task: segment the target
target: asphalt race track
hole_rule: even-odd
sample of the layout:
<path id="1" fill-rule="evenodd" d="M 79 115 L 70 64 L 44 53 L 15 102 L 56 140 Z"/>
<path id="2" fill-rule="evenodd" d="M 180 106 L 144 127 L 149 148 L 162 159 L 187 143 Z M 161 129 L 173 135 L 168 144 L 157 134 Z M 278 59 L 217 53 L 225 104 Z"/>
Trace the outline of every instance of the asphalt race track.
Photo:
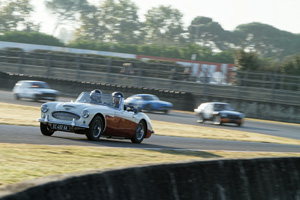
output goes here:
<path id="1" fill-rule="evenodd" d="M 39 127 L 18 126 L 2 125 L 0 123 L 0 143 L 12 143 L 58 145 L 78 145 L 83 146 L 106 147 L 131 148 L 152 149 L 167 149 L 190 150 L 217 150 L 240 151 L 255 151 L 278 152 L 300 152 L 300 146 L 296 145 L 289 145 L 265 143 L 244 142 L 219 140 L 204 139 L 162 136 L 154 135 L 150 138 L 144 140 L 142 144 L 134 144 L 129 140 L 123 140 L 103 139 L 97 142 L 89 141 L 86 139 L 85 135 L 77 135 L 72 133 L 56 132 L 51 137 L 43 136 L 40 132 Z M 276 123 L 247 120 L 242 127 L 237 127 L 234 125 L 230 125 L 216 126 L 210 123 L 198 124 L 195 117 L 192 113 L 171 111 L 169 115 L 157 113 L 148 113 L 148 116 L 153 120 L 157 120 L 187 124 L 195 125 L 199 126 L 237 130 L 289 138 L 300 140 L 300 125 L 287 124 L 283 123 Z M 0 91 L 0 102 L 35 106 L 39 106 L 44 102 L 34 102 L 30 100 L 14 100 L 12 93 L 8 91 Z M 60 101 L 69 101 L 72 99 L 66 98 L 59 98 Z M 0 117 L 5 114 L 1 112 Z"/>

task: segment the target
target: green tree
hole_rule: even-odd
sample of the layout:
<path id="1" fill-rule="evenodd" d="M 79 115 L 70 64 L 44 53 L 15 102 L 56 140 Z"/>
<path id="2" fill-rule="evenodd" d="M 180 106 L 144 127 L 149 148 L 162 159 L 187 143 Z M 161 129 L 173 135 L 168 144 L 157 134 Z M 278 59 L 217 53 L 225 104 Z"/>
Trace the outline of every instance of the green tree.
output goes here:
<path id="1" fill-rule="evenodd" d="M 260 55 L 265 57 L 282 58 L 288 55 L 291 55 L 295 53 L 300 51 L 300 35 L 295 34 L 280 30 L 272 26 L 264 24 L 258 23 L 250 23 L 248 24 L 239 25 L 234 32 L 233 36 L 235 36 L 236 40 L 236 46 L 240 48 L 246 49 L 257 52 Z"/>
<path id="2" fill-rule="evenodd" d="M 280 67 L 280 72 L 285 74 L 292 75 L 300 75 L 300 54 L 295 54 L 297 55 L 287 57 L 283 62 Z"/>
<path id="3" fill-rule="evenodd" d="M 220 51 L 224 50 L 231 49 L 231 37 L 230 32 L 224 30 L 219 23 L 215 22 L 210 18 L 201 16 L 197 16 L 199 17 L 194 18 L 188 28 L 189 38 L 190 42 L 199 44 L 203 46 L 210 47 L 211 49 Z"/>
<path id="4" fill-rule="evenodd" d="M 182 18 L 183 16 L 178 9 L 174 9 L 170 6 L 158 6 L 160 7 L 155 7 L 149 10 L 145 16 L 146 17 L 145 26 L 146 38 L 146 42 L 152 44 L 175 45 L 177 45 L 185 41 L 183 36 L 184 32 Z"/>
<path id="5" fill-rule="evenodd" d="M 234 58 L 234 62 L 239 71 L 255 71 L 261 68 L 261 64 L 262 64 L 261 60 L 255 52 L 246 52 L 242 49 L 235 51 L 233 56 Z"/>
<path id="6" fill-rule="evenodd" d="M 3 41 L 16 42 L 20 43 L 35 44 L 43 45 L 58 46 L 64 46 L 64 44 L 54 37 L 46 34 L 35 32 L 30 32 L 30 33 L 22 31 L 16 31 L 12 32 L 7 32 L 0 36 L 0 40 Z"/>
<path id="7" fill-rule="evenodd" d="M 138 18 L 136 5 L 129 0 L 106 0 L 101 4 L 99 8 L 95 9 L 90 13 L 81 17 L 82 25 L 77 31 L 76 35 L 78 39 L 82 39 L 99 40 L 105 42 L 118 42 L 126 44 L 136 44 L 141 43 L 142 39 L 141 28 L 141 24 Z"/>
<path id="8" fill-rule="evenodd" d="M 93 6 L 89 5 L 88 1 L 86 0 L 46 0 L 45 2 L 46 8 L 50 10 L 55 16 L 57 16 L 56 24 L 52 34 L 54 34 L 59 26 L 67 23 L 73 23 L 79 20 L 80 16 L 86 14 L 93 9 Z"/>
<path id="9" fill-rule="evenodd" d="M 30 0 L 11 0 L 7 1 L 1 1 L 0 4 L 0 33 L 6 32 L 9 31 L 24 30 L 24 29 L 28 31 L 36 31 L 39 27 L 30 21 L 30 15 L 33 10 L 33 8 L 31 4 L 30 5 Z"/>

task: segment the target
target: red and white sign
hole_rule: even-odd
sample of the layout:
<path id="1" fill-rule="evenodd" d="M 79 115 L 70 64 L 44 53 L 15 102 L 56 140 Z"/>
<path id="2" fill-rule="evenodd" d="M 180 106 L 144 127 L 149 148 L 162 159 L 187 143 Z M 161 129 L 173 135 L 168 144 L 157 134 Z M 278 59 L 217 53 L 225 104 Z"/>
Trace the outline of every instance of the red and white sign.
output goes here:
<path id="1" fill-rule="evenodd" d="M 190 75 L 194 77 L 195 78 L 197 82 L 205 82 L 221 84 L 226 84 L 231 83 L 231 81 L 233 77 L 235 69 L 235 65 L 234 64 L 222 63 L 215 63 L 198 61 L 190 60 L 174 59 L 170 58 L 156 57 L 151 56 L 137 55 L 137 59 L 144 61 L 147 60 L 156 60 L 171 61 L 187 67 L 190 71 Z"/>

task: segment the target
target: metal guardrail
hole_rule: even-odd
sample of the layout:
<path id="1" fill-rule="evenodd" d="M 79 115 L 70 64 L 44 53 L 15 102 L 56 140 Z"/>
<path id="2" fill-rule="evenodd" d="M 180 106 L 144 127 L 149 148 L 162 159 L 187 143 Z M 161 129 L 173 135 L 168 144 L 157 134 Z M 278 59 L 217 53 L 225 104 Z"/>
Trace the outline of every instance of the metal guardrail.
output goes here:
<path id="1" fill-rule="evenodd" d="M 286 78 L 288 76 L 275 75 L 256 73 L 239 73 L 234 81 L 230 80 L 230 82 L 235 82 L 237 85 L 221 85 L 201 83 L 192 81 L 182 81 L 158 77 L 167 77 L 170 73 L 170 66 L 163 66 L 169 69 L 161 71 L 154 67 L 153 69 L 143 68 L 142 64 L 137 64 L 134 69 L 135 71 L 134 75 L 126 75 L 119 73 L 122 69 L 122 66 L 114 65 L 112 61 L 107 59 L 94 59 L 93 62 L 83 62 L 85 59 L 77 60 L 74 58 L 66 58 L 59 60 L 51 59 L 45 55 L 41 54 L 29 57 L 12 55 L 14 56 L 0 55 L 0 71 L 22 74 L 35 75 L 60 79 L 95 82 L 150 88 L 157 88 L 165 90 L 178 91 L 183 91 L 206 96 L 215 96 L 219 97 L 270 102 L 296 105 L 300 105 L 300 77 L 290 75 L 291 81 L 277 82 Z M 286 88 L 292 89 L 294 90 L 286 90 Z M 158 73 L 160 76 L 155 77 Z"/>

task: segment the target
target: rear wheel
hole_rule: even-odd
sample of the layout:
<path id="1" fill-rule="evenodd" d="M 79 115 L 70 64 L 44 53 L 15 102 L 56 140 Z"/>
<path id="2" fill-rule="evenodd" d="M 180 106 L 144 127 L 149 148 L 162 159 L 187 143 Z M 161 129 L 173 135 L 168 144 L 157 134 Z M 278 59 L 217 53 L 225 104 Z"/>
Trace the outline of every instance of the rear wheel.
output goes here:
<path id="1" fill-rule="evenodd" d="M 145 136 L 146 132 L 146 126 L 144 121 L 140 121 L 137 126 L 136 131 L 135 129 L 135 133 L 133 137 L 134 138 L 131 138 L 132 143 L 138 143 L 138 144 L 142 142 Z"/>
<path id="2" fill-rule="evenodd" d="M 221 116 L 219 115 L 215 115 L 213 118 L 213 123 L 216 125 L 221 125 L 222 124 L 221 120 Z"/>
<path id="3" fill-rule="evenodd" d="M 40 124 L 40 129 L 43 135 L 47 136 L 51 136 L 55 131 L 51 129 L 50 128 L 48 125 L 41 123 Z"/>
<path id="4" fill-rule="evenodd" d="M 94 141 L 98 141 L 99 140 L 101 135 L 103 131 L 103 121 L 101 117 L 100 116 L 96 116 L 92 121 L 90 124 L 89 130 L 88 128 L 86 132 L 86 138 L 87 136 L 88 140 Z"/>

